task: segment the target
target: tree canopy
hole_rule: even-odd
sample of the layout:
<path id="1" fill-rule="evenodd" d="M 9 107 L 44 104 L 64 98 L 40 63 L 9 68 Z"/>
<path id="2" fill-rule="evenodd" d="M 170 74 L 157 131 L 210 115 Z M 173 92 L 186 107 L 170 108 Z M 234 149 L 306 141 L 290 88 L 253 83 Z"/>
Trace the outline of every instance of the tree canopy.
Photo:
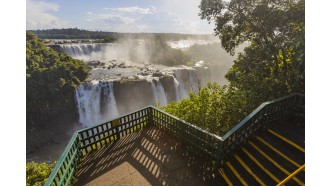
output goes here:
<path id="1" fill-rule="evenodd" d="M 222 87 L 216 84 L 208 84 L 207 87 L 202 88 L 197 95 L 191 94 L 189 98 L 176 103 L 169 104 L 162 109 L 178 117 L 188 121 L 216 134 L 223 135 L 234 126 L 250 112 L 263 102 L 292 93 L 304 93 L 305 83 L 305 70 L 304 65 L 305 49 L 304 30 L 305 32 L 304 17 L 304 0 L 232 0 L 228 2 L 220 0 L 202 0 L 200 4 L 200 14 L 201 18 L 215 23 L 215 35 L 219 36 L 223 48 L 232 55 L 234 55 L 235 48 L 244 42 L 248 44 L 243 53 L 239 53 L 233 65 L 227 73 L 226 77 L 229 81 L 229 85 Z"/>
<path id="2" fill-rule="evenodd" d="M 189 95 L 189 98 L 181 100 L 179 103 L 174 102 L 163 107 L 164 111 L 176 116 L 190 123 L 192 123 L 206 130 L 221 136 L 223 135 L 232 128 L 234 124 L 238 123 L 242 118 L 248 114 L 249 108 L 247 108 L 248 102 L 242 94 L 241 96 L 241 92 L 233 90 L 231 87 L 225 86 L 221 86 L 214 82 L 213 83 L 209 83 L 199 91 L 197 95 L 191 92 Z"/>
<path id="3" fill-rule="evenodd" d="M 78 60 L 76 60 L 65 54 L 60 54 L 51 49 L 47 48 L 41 40 L 35 35 L 30 32 L 26 32 L 26 72 L 27 106 L 26 104 L 27 112 L 27 127 L 37 127 L 44 126 L 50 121 L 65 113 L 73 111 L 72 115 L 75 115 L 75 109 L 74 96 L 74 91 L 77 85 L 86 79 L 88 72 L 87 66 Z"/>
<path id="4" fill-rule="evenodd" d="M 215 23 L 214 33 L 221 39 L 222 47 L 233 55 L 235 47 L 244 42 L 250 43 L 245 49 L 243 53 L 240 53 L 235 61 L 233 66 L 226 75 L 232 86 L 243 91 L 247 91 L 253 97 L 257 97 L 262 100 L 269 99 L 282 96 L 289 93 L 298 92 L 303 93 L 304 89 L 305 73 L 304 75 L 305 40 L 304 36 L 305 30 L 305 4 L 304 0 L 276 0 L 272 1 L 266 0 L 232 0 L 228 2 L 220 0 L 202 0 L 200 4 L 200 15 L 202 19 L 206 19 Z"/>
<path id="5" fill-rule="evenodd" d="M 56 162 L 55 162 L 51 164 L 43 163 L 30 162 L 26 164 L 26 185 L 29 186 L 41 186 L 45 184 L 49 176 L 56 164 Z"/>

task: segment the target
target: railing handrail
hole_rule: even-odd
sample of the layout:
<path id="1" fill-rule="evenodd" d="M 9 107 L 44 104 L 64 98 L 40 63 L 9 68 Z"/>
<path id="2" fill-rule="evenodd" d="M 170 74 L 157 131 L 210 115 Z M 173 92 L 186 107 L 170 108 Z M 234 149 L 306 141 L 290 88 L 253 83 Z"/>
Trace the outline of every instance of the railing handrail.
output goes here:
<path id="1" fill-rule="evenodd" d="M 289 181 L 296 175 L 300 172 L 305 169 L 305 164 L 304 164 L 291 174 L 275 186 L 281 186 L 285 184 L 285 183 Z"/>
<path id="2" fill-rule="evenodd" d="M 108 123 L 112 121 L 117 120 L 124 117 L 131 115 L 142 110 L 148 109 L 148 108 L 152 106 L 150 104 L 149 106 L 143 107 L 135 111 L 131 112 L 130 112 L 127 114 L 116 117 L 106 122 L 101 123 L 93 125 L 94 126 L 87 127 L 76 131 L 74 132 L 80 133 L 87 130 L 95 128 Z"/>
<path id="3" fill-rule="evenodd" d="M 55 166 L 47 180 L 48 181 L 44 184 L 47 186 L 50 186 L 53 180 L 55 179 L 56 175 L 64 162 L 64 161 L 68 154 L 70 150 L 70 149 L 74 143 L 75 141 L 78 137 L 78 132 L 74 132 L 69 142 L 64 151 L 59 159 L 59 160 Z"/>
<path id="4" fill-rule="evenodd" d="M 158 111 L 162 113 L 179 121 L 186 125 L 188 125 L 188 126 L 196 129 L 201 131 L 201 132 L 214 137 L 220 140 L 222 140 L 222 137 L 219 136 L 215 134 L 209 132 L 197 126 L 192 124 L 177 117 L 163 111 L 151 105 L 149 107 Z"/>
<path id="5" fill-rule="evenodd" d="M 236 133 L 241 127 L 245 126 L 245 124 L 249 122 L 249 120 L 255 116 L 260 112 L 268 105 L 276 103 L 294 96 L 305 96 L 300 94 L 292 94 L 287 96 L 277 99 L 263 103 L 257 108 L 253 111 L 234 127 L 222 137 L 215 134 L 209 132 L 197 126 L 183 120 L 161 110 L 151 105 L 142 108 L 136 111 L 117 117 L 109 121 L 89 127 L 78 130 L 74 133 L 65 149 L 56 165 L 45 184 L 47 186 L 51 185 L 56 178 L 58 171 L 60 170 L 70 151 L 77 139 L 78 138 L 78 158 L 80 158 L 82 152 L 79 146 L 82 142 L 80 138 L 79 139 L 79 134 L 83 132 L 88 132 L 89 130 L 93 130 L 101 126 L 106 125 L 116 120 L 124 118 L 129 117 L 137 113 L 146 111 L 148 116 L 148 121 L 144 120 L 146 126 L 151 118 L 153 123 L 153 117 L 151 108 L 173 119 L 178 121 L 183 124 L 200 132 L 206 136 L 206 140 L 208 138 L 207 136 L 213 137 L 216 142 L 212 141 L 212 144 L 218 144 L 223 145 L 221 144 L 226 142 L 224 141 Z M 217 146 L 216 149 L 218 153 L 216 156 L 218 162 L 224 156 L 220 155 L 224 149 L 224 146 Z M 74 165 L 74 169 L 75 169 L 77 165 Z M 210 150 L 208 149 L 204 149 L 205 151 Z M 146 115 L 142 116 L 146 118 Z M 60 178 L 60 182 L 61 180 L 64 178 Z M 123 124 L 119 126 L 124 126 Z M 194 138 L 195 140 L 198 138 Z M 205 141 L 207 144 L 207 140 Z M 102 140 L 104 139 L 99 139 Z"/>
<path id="6" fill-rule="evenodd" d="M 262 103 L 261 105 L 254 110 L 241 121 L 224 135 L 222 138 L 223 141 L 230 137 L 232 134 L 233 136 L 235 132 L 249 121 L 249 120 L 263 109 L 264 109 L 265 106 L 281 101 L 287 99 L 291 97 L 298 96 L 296 95 L 302 96 L 302 94 L 294 93 L 296 94 L 291 94 L 283 97 Z"/>

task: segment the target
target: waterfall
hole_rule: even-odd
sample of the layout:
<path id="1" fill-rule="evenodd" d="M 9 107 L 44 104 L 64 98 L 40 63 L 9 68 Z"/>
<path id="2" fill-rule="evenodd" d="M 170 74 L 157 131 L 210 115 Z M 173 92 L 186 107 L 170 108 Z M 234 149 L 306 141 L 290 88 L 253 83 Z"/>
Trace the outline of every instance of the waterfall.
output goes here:
<path id="1" fill-rule="evenodd" d="M 79 121 L 85 126 L 92 126 L 103 122 L 108 121 L 118 116 L 118 111 L 116 105 L 116 101 L 114 97 L 113 88 L 113 82 L 104 82 L 100 83 L 94 82 L 85 83 L 78 86 L 76 90 L 76 97 L 77 107 L 79 115 Z"/>
<path id="2" fill-rule="evenodd" d="M 147 46 L 145 42 L 141 42 L 131 41 L 133 42 L 115 43 L 79 43 L 63 44 L 59 44 L 47 45 L 60 53 L 65 53 L 76 59 L 87 61 L 96 60 L 100 61 L 121 60 L 127 60 L 139 62 L 145 62 L 149 60 L 149 55 Z"/>
<path id="3" fill-rule="evenodd" d="M 184 75 L 181 73 L 185 71 L 182 69 L 177 69 L 175 72 L 176 79 L 178 83 L 178 100 L 185 99 L 183 98 L 188 98 L 189 96 L 188 92 L 185 87 Z"/>
<path id="4" fill-rule="evenodd" d="M 103 95 L 104 97 L 105 107 L 106 109 L 102 112 L 104 117 L 105 122 L 106 121 L 110 121 L 109 120 L 119 116 L 118 110 L 117 108 L 116 101 L 114 95 L 113 83 L 112 81 L 110 82 L 106 82 L 102 83 L 102 87 L 104 87 Z"/>
<path id="5" fill-rule="evenodd" d="M 210 74 L 211 78 L 210 78 L 212 83 L 215 82 L 214 77 L 214 71 L 213 73 L 214 70 L 212 65 L 210 68 Z"/>
<path id="6" fill-rule="evenodd" d="M 181 95 L 179 89 L 179 83 L 177 79 L 176 80 L 175 76 L 171 76 L 173 77 L 173 82 L 175 87 L 176 95 L 176 101 L 180 101 L 181 99 Z"/>
<path id="7" fill-rule="evenodd" d="M 166 96 L 163 85 L 161 83 L 159 80 L 155 80 L 155 82 L 153 81 L 151 81 L 152 88 L 154 96 L 156 103 L 156 104 L 160 104 L 160 106 L 162 106 L 167 105 L 167 101 Z"/>
<path id="8" fill-rule="evenodd" d="M 189 72 L 189 83 L 190 87 L 189 85 L 191 92 L 192 90 L 195 94 L 198 93 L 200 87 L 200 83 L 196 73 L 196 70 L 195 69 L 187 71 Z"/>
<path id="9" fill-rule="evenodd" d="M 178 101 L 189 97 L 190 90 L 196 94 L 199 90 L 203 79 L 202 74 L 198 73 L 195 69 L 187 67 L 181 67 L 179 68 L 171 68 L 172 72 L 160 77 L 155 77 L 149 76 L 145 79 L 141 79 L 132 81 L 129 80 L 125 81 L 118 80 L 114 81 L 98 81 L 94 80 L 90 82 L 86 82 L 78 86 L 76 90 L 76 100 L 80 123 L 87 127 L 105 122 L 132 111 L 135 109 L 158 103 L 162 106 L 166 105 L 171 101 Z M 204 71 L 207 69 L 200 69 Z"/>
<path id="10" fill-rule="evenodd" d="M 101 51 L 106 45 L 104 44 L 63 44 L 58 46 L 60 46 L 60 48 L 61 52 L 65 53 L 73 57 L 78 57 L 86 55 L 91 55 L 94 51 L 94 53 L 97 52 Z"/>

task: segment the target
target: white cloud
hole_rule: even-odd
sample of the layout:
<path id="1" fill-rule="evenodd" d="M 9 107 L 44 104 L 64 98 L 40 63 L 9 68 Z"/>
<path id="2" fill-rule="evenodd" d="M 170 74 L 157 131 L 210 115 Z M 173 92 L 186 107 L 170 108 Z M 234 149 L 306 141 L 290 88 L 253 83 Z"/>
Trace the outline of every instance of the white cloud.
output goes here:
<path id="1" fill-rule="evenodd" d="M 67 21 L 62 20 L 48 12 L 54 11 L 58 11 L 60 7 L 59 5 L 55 3 L 51 3 L 43 1 L 39 1 L 27 0 L 26 6 L 27 10 L 26 8 L 27 13 L 26 18 L 27 29 L 39 29 L 56 28 L 60 28 L 67 27 L 68 25 Z"/>
<path id="2" fill-rule="evenodd" d="M 95 21 L 111 23 L 116 24 L 131 24 L 135 22 L 136 20 L 133 18 L 116 14 L 109 13 L 107 14 L 94 14 L 90 12 L 88 14 L 87 12 L 88 18 L 85 20 L 90 21 Z"/>
<path id="3" fill-rule="evenodd" d="M 101 29 L 105 29 L 105 28 L 118 31 L 125 32 L 139 31 L 143 31 L 144 25 L 139 25 L 138 21 L 145 16 L 153 14 L 155 11 L 155 7 L 150 6 L 152 7 L 147 8 L 135 7 L 130 7 L 108 8 L 102 8 L 107 11 L 105 12 L 107 13 L 100 13 L 86 12 L 87 16 L 86 20 L 92 22 L 96 21 L 102 23 L 96 27 L 101 27 Z"/>
<path id="4" fill-rule="evenodd" d="M 147 8 L 135 7 L 125 7 L 107 8 L 103 8 L 103 13 L 89 12 L 86 13 L 87 19 L 84 19 L 90 22 L 89 25 L 94 29 L 99 30 L 97 29 L 103 30 L 121 32 L 165 32 L 188 33 L 211 33 L 213 25 L 208 25 L 206 21 L 204 22 L 197 17 L 199 15 L 196 15 L 197 19 L 185 18 L 179 13 L 173 9 L 170 12 L 169 9 L 164 9 L 160 10 L 155 8 L 154 6 L 151 6 Z"/>
<path id="5" fill-rule="evenodd" d="M 105 8 L 103 9 L 114 11 L 112 12 L 119 13 L 124 13 L 141 14 L 153 14 L 155 10 L 155 7 L 146 8 L 142 8 L 138 7 L 134 6 L 136 7 L 132 7 L 116 8 Z"/>

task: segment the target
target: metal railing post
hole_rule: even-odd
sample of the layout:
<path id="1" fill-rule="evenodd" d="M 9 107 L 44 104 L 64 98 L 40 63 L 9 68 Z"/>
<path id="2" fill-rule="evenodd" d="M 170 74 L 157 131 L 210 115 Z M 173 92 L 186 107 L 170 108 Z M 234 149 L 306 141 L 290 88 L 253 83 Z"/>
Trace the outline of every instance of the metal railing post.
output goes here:
<path id="1" fill-rule="evenodd" d="M 218 147 L 216 158 L 216 163 L 215 161 L 216 168 L 220 168 L 222 166 L 222 162 L 223 156 L 222 158 L 223 154 L 223 141 L 220 140 Z"/>
<path id="2" fill-rule="evenodd" d="M 154 125 L 153 112 L 153 108 L 152 107 L 148 107 L 148 122 L 147 127 L 149 125 L 150 126 Z"/>

